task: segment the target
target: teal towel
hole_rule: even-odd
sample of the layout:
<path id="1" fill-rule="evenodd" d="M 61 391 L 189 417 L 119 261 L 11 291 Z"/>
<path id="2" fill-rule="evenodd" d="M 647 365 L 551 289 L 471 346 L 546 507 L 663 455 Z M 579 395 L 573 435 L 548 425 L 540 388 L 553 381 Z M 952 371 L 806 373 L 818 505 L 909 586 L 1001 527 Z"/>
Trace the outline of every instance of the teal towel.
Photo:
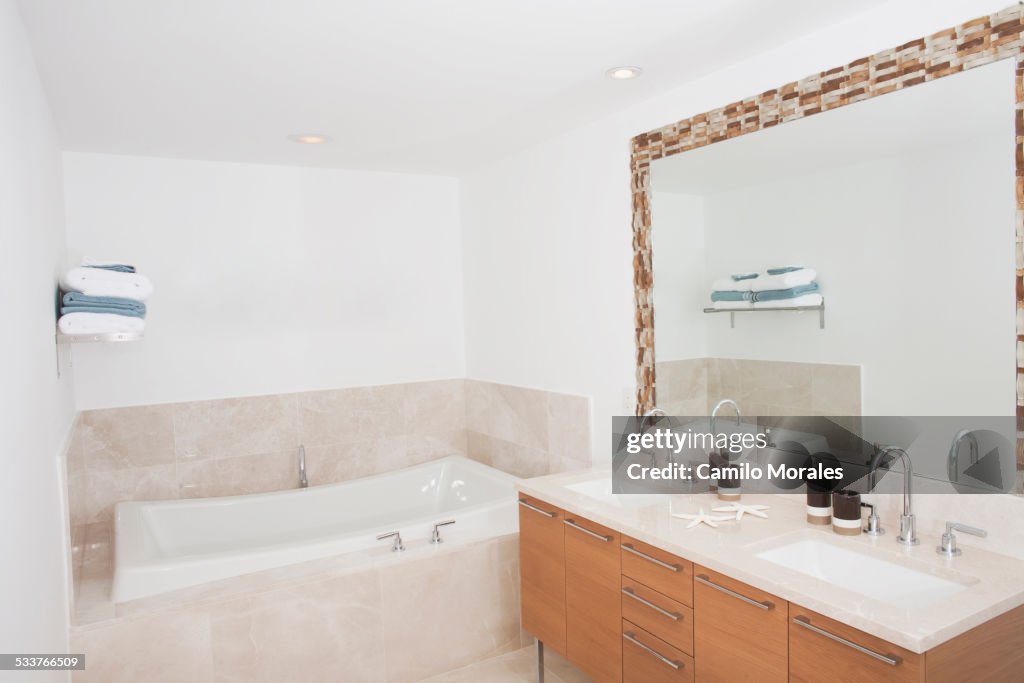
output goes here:
<path id="1" fill-rule="evenodd" d="M 803 266 L 785 266 L 787 267 L 768 268 L 766 272 L 769 275 L 778 275 L 796 271 L 801 270 L 805 267 Z"/>
<path id="2" fill-rule="evenodd" d="M 127 298 L 115 297 L 86 295 L 79 292 L 67 292 L 62 299 L 62 313 L 79 312 L 96 312 L 107 313 L 111 312 L 138 317 L 146 317 L 146 305 L 142 302 Z"/>
<path id="3" fill-rule="evenodd" d="M 754 272 L 756 273 L 736 274 L 730 276 L 733 281 L 740 281 L 757 278 L 759 273 Z"/>
<path id="4" fill-rule="evenodd" d="M 794 298 L 806 294 L 813 293 L 819 291 L 819 286 L 817 282 L 812 283 L 779 290 L 770 290 L 752 293 L 754 296 L 753 301 L 773 301 Z"/>
<path id="5" fill-rule="evenodd" d="M 66 315 L 72 313 L 96 313 L 113 314 L 131 317 L 144 318 L 146 312 L 138 311 L 134 311 L 122 308 L 118 308 L 95 306 L 65 306 L 60 309 L 62 315 Z"/>
<path id="6" fill-rule="evenodd" d="M 752 300 L 753 292 L 735 291 L 713 291 L 711 295 L 711 299 L 713 302 L 720 301 L 747 301 Z"/>
<path id="7" fill-rule="evenodd" d="M 137 272 L 134 266 L 126 264 L 104 264 L 100 265 L 96 264 L 91 264 L 83 266 L 85 267 L 107 270 L 115 272 L 132 273 Z"/>

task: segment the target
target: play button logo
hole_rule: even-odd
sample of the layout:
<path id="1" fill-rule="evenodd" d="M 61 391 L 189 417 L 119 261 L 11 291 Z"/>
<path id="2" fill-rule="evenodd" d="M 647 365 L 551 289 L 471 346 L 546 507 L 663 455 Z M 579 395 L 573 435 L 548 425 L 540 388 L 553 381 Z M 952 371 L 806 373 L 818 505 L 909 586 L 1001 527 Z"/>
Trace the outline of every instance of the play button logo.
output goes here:
<path id="1" fill-rule="evenodd" d="M 997 489 L 1002 489 L 1002 468 L 999 456 L 999 452 L 998 448 L 994 448 L 976 463 L 970 465 L 964 470 L 964 474 L 980 482 Z"/>

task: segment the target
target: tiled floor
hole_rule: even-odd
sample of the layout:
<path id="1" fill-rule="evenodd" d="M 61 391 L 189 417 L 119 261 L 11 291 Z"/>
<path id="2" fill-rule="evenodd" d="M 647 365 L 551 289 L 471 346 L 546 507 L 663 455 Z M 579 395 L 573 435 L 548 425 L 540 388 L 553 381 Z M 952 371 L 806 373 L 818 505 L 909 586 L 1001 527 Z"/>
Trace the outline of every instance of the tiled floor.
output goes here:
<path id="1" fill-rule="evenodd" d="M 531 683 L 536 681 L 535 663 L 536 659 L 535 646 L 530 646 L 511 653 L 476 663 L 460 669 L 423 680 L 421 683 Z M 546 683 L 589 683 L 590 679 L 558 655 L 549 651 L 545 655 Z"/>

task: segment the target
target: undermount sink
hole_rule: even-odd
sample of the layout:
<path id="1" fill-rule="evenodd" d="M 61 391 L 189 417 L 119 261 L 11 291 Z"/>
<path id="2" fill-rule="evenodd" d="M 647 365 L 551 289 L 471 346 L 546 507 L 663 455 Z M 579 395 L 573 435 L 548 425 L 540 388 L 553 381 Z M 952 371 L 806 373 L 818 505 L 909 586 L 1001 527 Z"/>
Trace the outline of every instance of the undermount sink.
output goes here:
<path id="1" fill-rule="evenodd" d="M 949 597 L 963 590 L 977 581 L 969 578 L 954 580 L 878 558 L 825 541 L 804 538 L 757 553 L 756 557 L 890 605 L 909 608 L 926 606 Z"/>
<path id="2" fill-rule="evenodd" d="M 637 508 L 657 504 L 668 497 L 662 494 L 614 494 L 612 488 L 612 481 L 610 477 L 591 480 L 566 486 L 567 489 L 623 508 Z"/>

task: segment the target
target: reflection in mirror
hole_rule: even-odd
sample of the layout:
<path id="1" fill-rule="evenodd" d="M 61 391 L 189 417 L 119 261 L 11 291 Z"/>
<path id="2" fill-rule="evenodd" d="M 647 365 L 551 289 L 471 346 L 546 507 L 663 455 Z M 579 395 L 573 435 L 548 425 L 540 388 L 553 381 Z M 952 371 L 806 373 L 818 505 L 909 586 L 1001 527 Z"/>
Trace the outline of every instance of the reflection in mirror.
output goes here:
<path id="1" fill-rule="evenodd" d="M 1006 60 L 960 74 L 655 161 L 651 166 L 651 184 L 657 405 L 671 415 L 706 415 L 719 399 L 734 399 L 746 415 L 1013 416 L 1015 408 L 1014 179 L 1014 64 Z M 949 422 L 949 432 L 932 436 L 941 455 L 924 475 L 947 479 L 945 456 L 958 429 L 972 425 Z M 824 301 L 824 327 L 817 310 L 777 310 Z M 814 270 L 767 275 L 768 269 L 798 266 Z M 864 433 L 863 438 L 885 444 L 887 435 Z M 760 276 L 746 281 L 731 278 L 755 273 Z"/>

